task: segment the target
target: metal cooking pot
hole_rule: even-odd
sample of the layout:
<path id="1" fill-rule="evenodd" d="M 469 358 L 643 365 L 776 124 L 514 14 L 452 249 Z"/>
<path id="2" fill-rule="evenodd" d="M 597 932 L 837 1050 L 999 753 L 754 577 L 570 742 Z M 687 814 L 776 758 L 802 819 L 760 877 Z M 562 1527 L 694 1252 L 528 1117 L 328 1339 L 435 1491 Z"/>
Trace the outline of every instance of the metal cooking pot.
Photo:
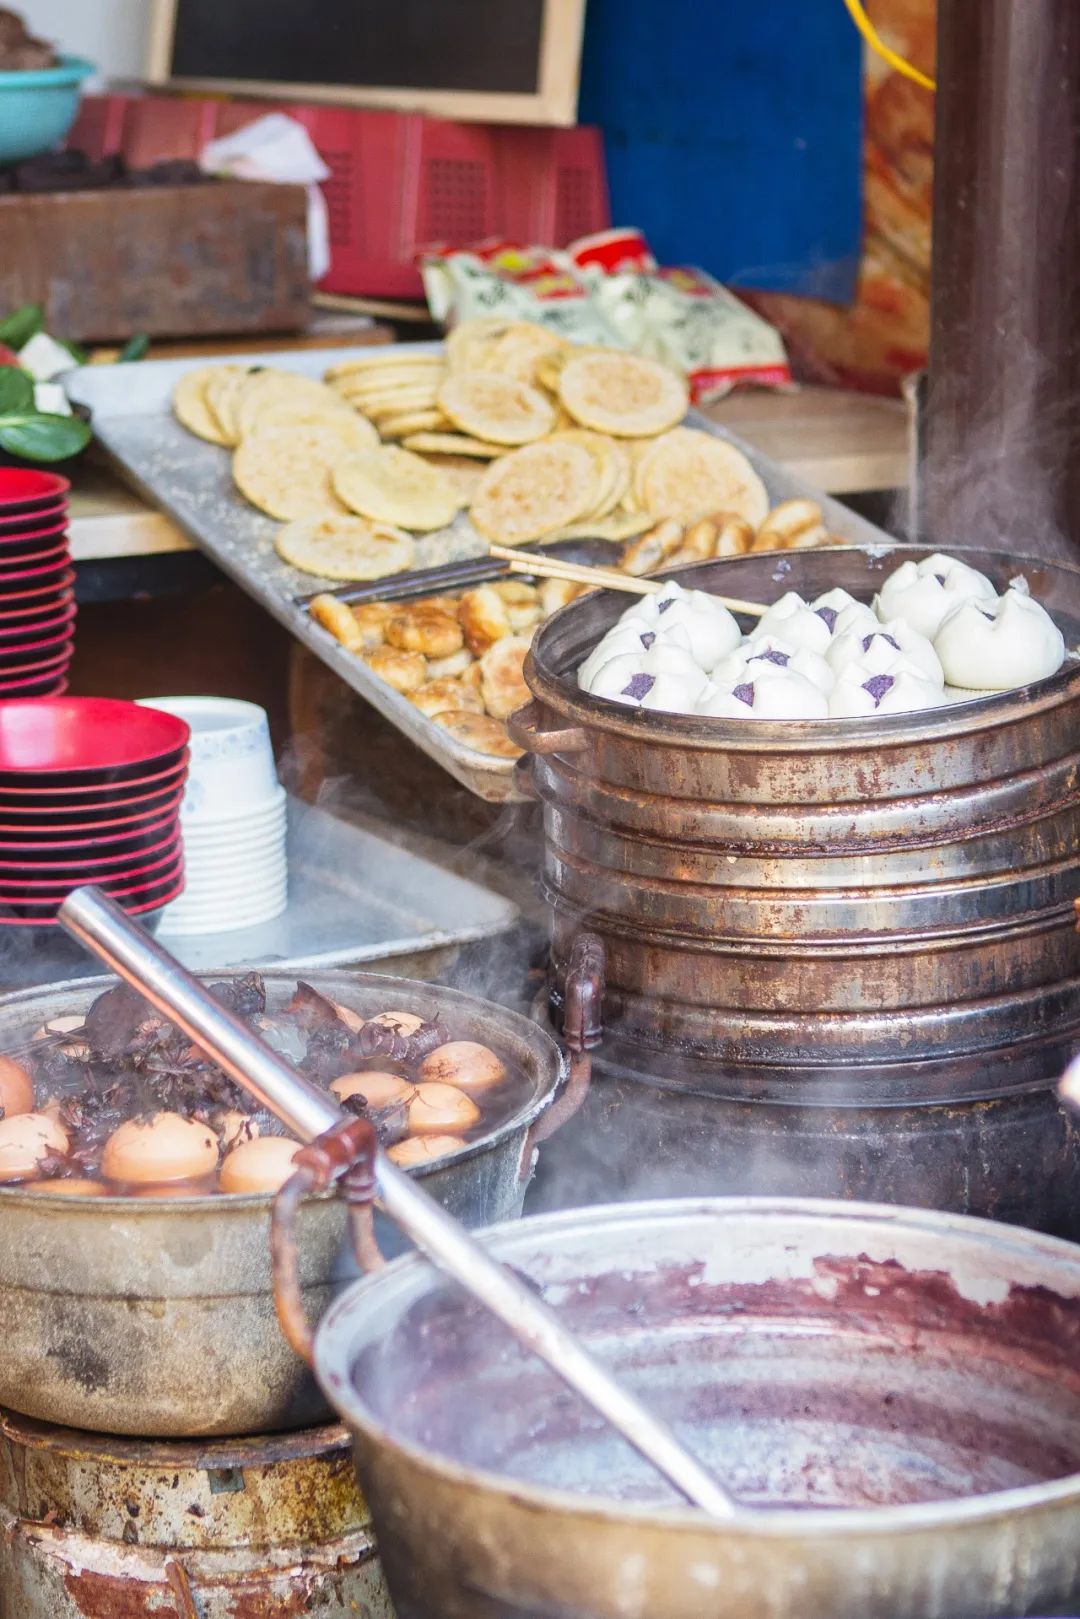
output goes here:
<path id="1" fill-rule="evenodd" d="M 326 1314 L 316 1339 L 316 1375 L 348 1424 L 398 1619 L 746 1619 L 1012 1619 L 1016 1614 L 1074 1610 L 1080 1591 L 1080 1256 L 1072 1245 L 986 1222 L 875 1206 L 752 1200 L 623 1205 L 531 1219 L 483 1235 L 493 1252 L 531 1277 L 576 1333 L 678 1431 L 736 1495 L 744 1511 L 725 1523 L 680 1506 L 619 1439 L 584 1411 L 482 1311 L 413 1255 L 352 1287 Z"/>
<path id="2" fill-rule="evenodd" d="M 556 975 L 584 918 L 606 943 L 608 990 L 604 1022 L 631 1049 L 722 1066 L 749 1087 L 776 1078 L 845 1081 L 849 1101 L 909 1103 L 1037 1088 L 1060 1071 L 1080 1031 L 1080 951 L 1071 906 L 1080 893 L 1080 660 L 1073 656 L 1056 676 L 1017 691 L 944 709 L 865 722 L 732 722 L 630 710 L 579 691 L 574 670 L 626 605 L 616 593 L 600 591 L 575 601 L 539 630 L 524 672 L 536 699 L 512 721 L 513 734 L 533 755 L 532 774 L 545 811 L 545 893 L 551 905 Z M 900 561 L 929 554 L 922 548 L 884 547 L 754 555 L 677 570 L 680 582 L 763 602 L 794 588 L 809 599 L 837 584 L 866 601 Z M 1080 639 L 1080 568 L 960 549 L 953 553 L 990 573 L 1000 588 L 1019 570 L 1075 646 Z"/>
<path id="3" fill-rule="evenodd" d="M 106 1433 L 160 1437 L 253 1434 L 311 1425 L 326 1418 L 328 1408 L 310 1376 L 283 1339 L 275 1314 L 268 1240 L 272 1196 L 253 1195 L 169 1200 L 56 1198 L 15 1188 L 0 1188 L 0 1320 L 3 1324 L 0 1405 L 39 1420 Z M 557 1044 L 528 1019 L 498 1006 L 439 986 L 371 974 L 326 971 L 305 976 L 316 989 L 365 1016 L 392 1007 L 442 1018 L 454 1035 L 493 1044 L 528 1076 L 532 1094 L 516 1115 L 442 1164 L 416 1170 L 428 1192 L 468 1226 L 483 1225 L 519 1216 L 538 1140 L 568 1114 L 563 1105 L 548 1113 L 567 1068 Z M 317 1320 L 343 1282 L 355 1277 L 345 1206 L 330 1193 L 305 1201 L 297 1222 L 297 1260 L 301 1291 L 308 1316 Z M 0 1050 L 22 1047 L 45 1019 L 83 1012 L 112 979 L 15 994 L 0 1001 Z M 295 987 L 296 973 L 266 971 L 269 1009 L 283 1007 Z M 401 1252 L 401 1236 L 377 1217 L 377 1233 L 385 1253 Z"/>

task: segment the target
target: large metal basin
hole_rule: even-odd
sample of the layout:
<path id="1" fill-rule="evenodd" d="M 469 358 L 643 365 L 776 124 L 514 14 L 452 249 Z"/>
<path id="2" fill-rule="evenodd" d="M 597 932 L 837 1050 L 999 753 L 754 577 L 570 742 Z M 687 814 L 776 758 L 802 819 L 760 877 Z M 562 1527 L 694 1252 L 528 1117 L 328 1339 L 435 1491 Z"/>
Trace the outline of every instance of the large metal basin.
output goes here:
<path id="1" fill-rule="evenodd" d="M 941 710 L 868 722 L 743 723 L 632 711 L 580 692 L 573 673 L 626 603 L 605 591 L 582 597 L 540 628 L 525 670 L 535 701 L 514 718 L 515 735 L 533 752 L 533 779 L 545 810 L 545 893 L 551 905 L 556 977 L 582 921 L 603 937 L 607 951 L 606 1027 L 620 1040 L 644 1052 L 710 1061 L 766 1078 L 783 1068 L 824 1080 L 902 1066 L 905 1100 L 939 1100 L 957 1064 L 969 1066 L 963 1094 L 986 1097 L 1056 1077 L 1080 1033 L 1080 949 L 1071 909 L 1080 892 L 1080 658 L 1071 657 L 1059 675 L 1021 690 Z M 682 582 L 750 600 L 770 601 L 792 588 L 809 598 L 838 583 L 866 601 L 903 558 L 927 555 L 923 548 L 885 547 L 751 556 L 678 571 Z M 1021 569 L 1075 647 L 1080 640 L 1080 568 L 953 549 L 1004 586 Z"/>
<path id="2" fill-rule="evenodd" d="M 623 1205 L 531 1219 L 484 1234 L 485 1244 L 536 1282 L 570 1325 L 708 1461 L 747 1510 L 724 1524 L 681 1506 L 631 1452 L 422 1259 L 412 1255 L 357 1285 L 331 1307 L 317 1335 L 316 1375 L 353 1432 L 358 1478 L 369 1502 L 397 1619 L 794 1619 L 1016 1619 L 1016 1615 L 1078 1611 L 1080 1575 L 1080 1253 L 1067 1243 L 976 1220 L 867 1205 L 753 1200 Z"/>
<path id="3" fill-rule="evenodd" d="M 272 1199 L 264 1195 L 169 1200 L 55 1198 L 16 1189 L 0 1189 L 0 1406 L 40 1420 L 98 1432 L 163 1438 L 254 1434 L 304 1426 L 324 1420 L 329 1410 L 314 1382 L 281 1335 L 274 1307 L 268 1236 Z M 392 1007 L 444 1018 L 449 1030 L 494 1045 L 529 1076 L 532 1096 L 513 1118 L 447 1162 L 418 1172 L 426 1190 L 468 1226 L 485 1225 L 520 1215 L 529 1169 L 522 1162 L 530 1125 L 552 1101 L 565 1069 L 557 1044 L 530 1020 L 498 1006 L 446 988 L 373 974 L 330 972 L 306 975 L 307 982 L 365 1016 Z M 344 1282 L 355 1277 L 344 1206 L 332 1194 L 307 1200 L 298 1218 L 298 1264 L 307 1316 L 316 1321 Z M 110 979 L 11 995 L 0 1003 L 0 1051 L 21 1046 L 48 1017 L 84 1011 Z M 265 972 L 269 1008 L 284 1006 L 296 985 L 295 973 Z M 401 1252 L 403 1243 L 380 1218 L 376 1228 L 385 1253 Z"/>

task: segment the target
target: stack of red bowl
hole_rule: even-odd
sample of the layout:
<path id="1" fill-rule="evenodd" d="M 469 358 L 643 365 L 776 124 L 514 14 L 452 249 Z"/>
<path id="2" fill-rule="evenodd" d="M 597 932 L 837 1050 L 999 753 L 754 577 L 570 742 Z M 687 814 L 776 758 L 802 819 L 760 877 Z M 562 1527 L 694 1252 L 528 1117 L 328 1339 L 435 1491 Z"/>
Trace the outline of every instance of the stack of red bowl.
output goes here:
<path id="1" fill-rule="evenodd" d="M 51 472 L 4 468 L 0 470 L 0 699 L 63 693 L 73 648 L 76 611 L 67 532 L 67 480 Z"/>
<path id="2" fill-rule="evenodd" d="M 122 700 L 58 696 L 0 702 L 0 926 L 55 927 L 58 908 L 71 889 L 90 882 L 99 885 L 131 913 L 148 918 L 180 894 L 183 888 L 183 861 L 179 814 L 187 775 L 189 726 L 177 716 Z"/>

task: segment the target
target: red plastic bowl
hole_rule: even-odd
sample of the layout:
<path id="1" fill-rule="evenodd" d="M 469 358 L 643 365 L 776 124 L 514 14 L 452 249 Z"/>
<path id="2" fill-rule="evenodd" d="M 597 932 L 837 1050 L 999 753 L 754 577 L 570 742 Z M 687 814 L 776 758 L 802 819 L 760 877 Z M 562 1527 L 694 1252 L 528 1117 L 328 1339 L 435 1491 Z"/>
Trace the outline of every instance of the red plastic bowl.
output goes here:
<path id="1" fill-rule="evenodd" d="M 142 779 L 155 768 L 163 771 L 179 763 L 191 733 L 186 722 L 174 715 L 126 700 L 85 697 L 70 697 L 46 703 L 7 703 L 0 708 L 0 785 L 47 787 L 103 785 L 111 781 Z"/>
<path id="2" fill-rule="evenodd" d="M 74 590 L 69 587 L 58 591 L 49 591 L 27 602 L 13 612 L 0 612 L 0 635 L 18 635 L 30 625 L 35 625 L 46 618 L 56 618 L 63 614 L 74 614 Z"/>
<path id="3" fill-rule="evenodd" d="M 69 481 L 60 475 L 34 469 L 0 468 L 0 515 L 6 518 L 55 503 L 59 499 L 66 499 L 71 489 Z"/>
<path id="4" fill-rule="evenodd" d="M 28 530 L 62 523 L 66 521 L 68 510 L 67 501 L 62 499 L 47 505 L 41 506 L 21 515 L 12 516 L 4 514 L 0 515 L 0 539 L 16 536 Z"/>
<path id="5" fill-rule="evenodd" d="M 55 550 L 30 559 L 19 559 L 33 562 L 34 566 L 26 569 L 0 569 L 0 600 L 5 600 L 10 596 L 20 596 L 27 590 L 38 591 L 59 586 L 64 575 L 70 568 L 70 553 L 65 543 Z"/>
<path id="6" fill-rule="evenodd" d="M 149 860 L 163 856 L 181 836 L 179 823 L 161 829 L 154 842 L 139 850 L 122 849 L 117 852 L 106 846 L 103 852 L 91 845 L 64 846 L 50 845 L 44 850 L 40 848 L 32 849 L 29 858 L 24 852 L 25 846 L 0 851 L 0 883 L 12 877 L 17 880 L 50 879 L 61 881 L 73 873 L 84 873 L 86 881 L 97 880 L 93 874 L 108 875 L 112 868 L 129 865 L 136 859 Z"/>
<path id="7" fill-rule="evenodd" d="M 14 661 L 9 670 L 0 666 L 0 700 L 26 695 L 26 686 L 48 684 L 66 675 L 74 644 L 72 640 L 59 655 L 34 664 L 19 664 Z"/>
<path id="8" fill-rule="evenodd" d="M 178 811 L 121 831 L 105 830 L 100 824 L 87 828 L 80 836 L 64 831 L 53 837 L 36 830 L 22 836 L 6 831 L 0 837 L 0 858 L 9 863 L 14 860 L 30 864 L 54 861 L 65 854 L 83 864 L 96 860 L 150 850 L 164 838 L 173 834 L 178 827 Z"/>
<path id="9" fill-rule="evenodd" d="M 0 594 L 0 620 L 12 619 L 19 614 L 37 610 L 42 600 L 53 600 L 72 593 L 75 579 L 74 570 L 68 567 L 56 578 L 50 577 L 43 583 L 37 581 L 24 590 L 10 591 Z M 50 575 L 55 571 L 49 570 Z"/>
<path id="10" fill-rule="evenodd" d="M 27 804 L 24 800 L 12 799 L 0 788 L 0 821 L 7 825 L 17 825 L 20 829 L 39 828 L 46 834 L 58 825 L 69 825 L 77 818 L 78 826 L 115 827 L 118 822 L 138 817 L 158 816 L 168 811 L 177 812 L 182 801 L 184 784 L 182 780 L 127 800 L 104 800 L 88 804 L 82 800 L 75 802 L 60 800 L 39 804 Z"/>
<path id="11" fill-rule="evenodd" d="M 56 537 L 67 534 L 68 526 L 65 515 L 49 516 L 46 521 L 39 521 L 39 514 L 33 514 L 32 519 L 24 519 L 22 528 L 5 531 L 0 524 L 0 556 L 6 558 L 17 553 L 17 547 L 35 543 L 42 549 L 46 549 L 43 542 L 52 537 L 54 546 L 60 542 Z"/>
<path id="12" fill-rule="evenodd" d="M 43 816 L 35 810 L 4 810 L 0 826 L 0 838 L 27 836 L 42 839 L 57 837 L 63 842 L 84 835 L 100 838 L 126 837 L 157 822 L 165 815 L 175 818 L 179 813 L 184 790 L 182 786 L 161 794 L 150 795 L 148 801 L 134 805 L 101 806 L 88 815 L 78 812 L 78 819 L 56 819 L 54 814 L 47 813 Z"/>
<path id="13" fill-rule="evenodd" d="M 59 634 L 75 620 L 77 609 L 72 601 L 59 611 L 50 605 L 40 616 L 33 616 L 9 626 L 0 621 L 0 657 L 6 647 L 16 648 L 38 637 L 46 639 Z"/>
<path id="14" fill-rule="evenodd" d="M 177 838 L 172 840 L 164 853 L 150 862 L 141 861 L 129 867 L 121 866 L 112 871 L 98 874 L 74 867 L 64 872 L 35 879 L 25 879 L 0 876 L 0 900 L 6 898 L 16 902 L 24 899 L 35 903 L 50 900 L 58 895 L 64 895 L 74 887 L 95 882 L 111 891 L 115 884 L 156 883 L 174 874 L 173 868 L 183 859 L 182 839 Z"/>
<path id="15" fill-rule="evenodd" d="M 150 889 L 143 890 L 127 895 L 116 895 L 118 901 L 129 914 L 140 915 L 168 904 L 183 892 L 184 880 L 182 870 L 178 876 L 163 882 Z M 38 927 L 55 923 L 61 899 L 50 904 L 40 905 L 0 902 L 0 925 Z"/>
<path id="16" fill-rule="evenodd" d="M 109 841 L 134 836 L 166 818 L 177 819 L 183 792 L 175 790 L 168 797 L 167 804 L 158 810 L 136 807 L 131 814 L 111 815 L 103 820 L 88 820 L 82 816 L 76 820 L 55 820 L 39 821 L 27 815 L 18 815 L 0 823 L 0 847 L 4 847 L 4 840 L 39 842 L 58 842 L 62 844 L 88 839 Z"/>
<path id="17" fill-rule="evenodd" d="M 65 677 L 69 664 L 66 659 L 55 674 L 36 675 L 26 680 L 11 682 L 0 688 L 0 704 L 12 700 L 26 700 L 60 696 L 66 692 L 68 683 Z"/>
<path id="18" fill-rule="evenodd" d="M 11 804 L 19 814 L 23 808 L 49 810 L 55 813 L 61 810 L 73 816 L 81 813 L 84 805 L 93 808 L 114 808 L 121 813 L 148 793 L 156 794 L 182 785 L 186 778 L 189 754 L 185 748 L 176 765 L 119 783 L 71 787 L 38 786 L 36 777 L 32 786 L 0 784 L 0 799 Z"/>
<path id="19" fill-rule="evenodd" d="M 29 635 L 22 643 L 0 644 L 0 680 L 21 679 L 30 673 L 42 672 L 62 657 L 70 658 L 74 645 L 74 631 L 71 625 L 61 627 L 61 631 L 38 641 Z"/>

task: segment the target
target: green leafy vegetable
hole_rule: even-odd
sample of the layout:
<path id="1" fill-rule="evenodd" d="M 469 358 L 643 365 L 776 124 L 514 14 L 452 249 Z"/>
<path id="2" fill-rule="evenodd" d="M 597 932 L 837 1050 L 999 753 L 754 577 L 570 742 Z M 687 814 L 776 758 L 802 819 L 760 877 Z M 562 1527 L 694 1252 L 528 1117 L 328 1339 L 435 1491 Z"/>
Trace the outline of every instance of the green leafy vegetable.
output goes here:
<path id="1" fill-rule="evenodd" d="M 14 366 L 0 366 L 0 416 L 20 416 L 34 413 L 35 392 L 33 379 L 28 373 Z"/>
<path id="2" fill-rule="evenodd" d="M 7 452 L 30 460 L 48 462 L 64 460 L 80 452 L 89 443 L 92 436 L 90 426 L 78 418 L 47 414 L 11 414 L 0 412 L 0 446 Z"/>
<path id="3" fill-rule="evenodd" d="M 44 307 L 39 304 L 28 304 L 21 307 L 0 322 L 0 342 L 16 350 L 20 349 L 34 336 L 44 328 Z"/>
<path id="4" fill-rule="evenodd" d="M 144 358 L 150 347 L 150 337 L 145 334 L 138 334 L 129 340 L 119 354 L 117 363 L 135 362 Z"/>

